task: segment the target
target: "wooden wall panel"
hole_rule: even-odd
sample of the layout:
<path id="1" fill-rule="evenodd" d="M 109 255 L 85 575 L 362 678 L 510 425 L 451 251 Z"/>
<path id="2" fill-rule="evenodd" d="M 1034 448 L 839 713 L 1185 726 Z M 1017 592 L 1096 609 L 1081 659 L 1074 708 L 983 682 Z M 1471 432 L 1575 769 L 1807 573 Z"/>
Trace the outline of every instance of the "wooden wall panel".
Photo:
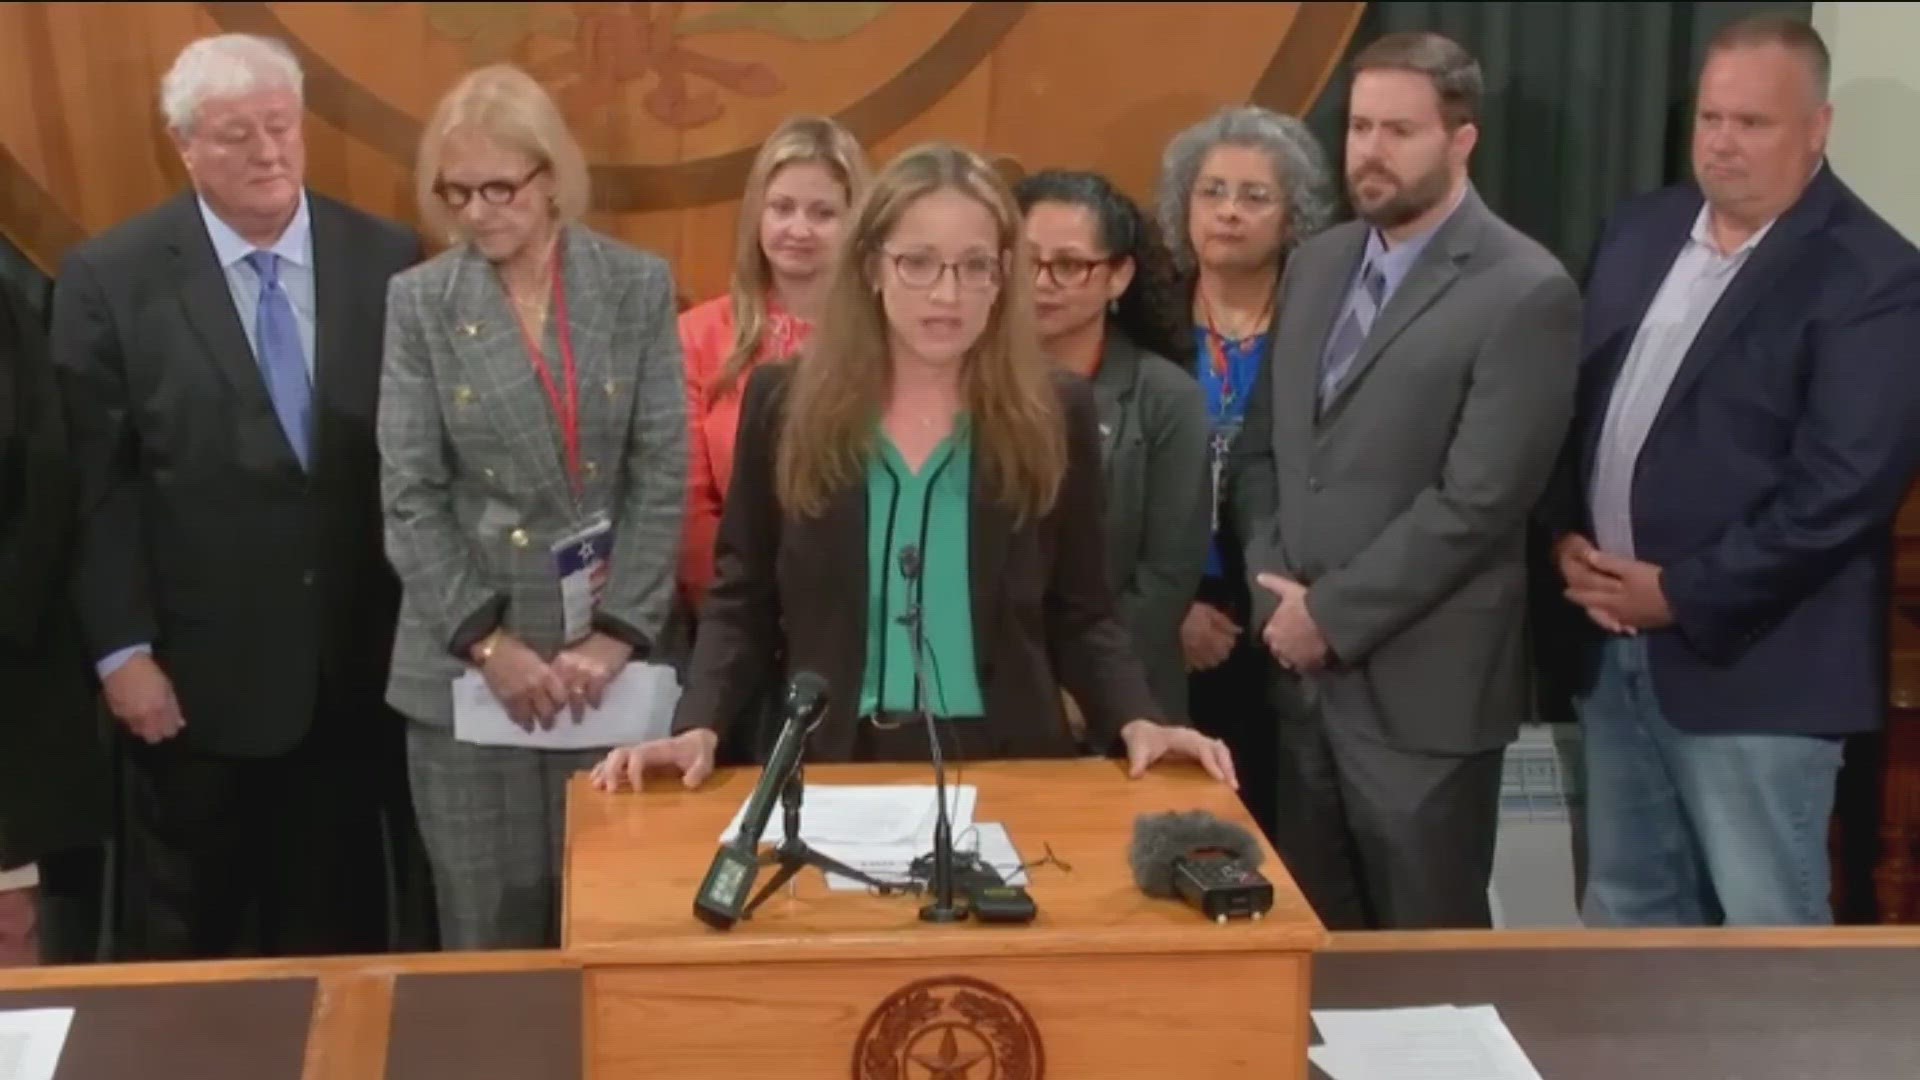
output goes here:
<path id="1" fill-rule="evenodd" d="M 1217 108 L 1251 99 L 1289 112 L 1305 110 L 1349 36 L 1362 4 L 686 3 L 50 3 L 0 5 L 0 230 L 49 270 L 68 245 L 163 200 L 186 181 L 158 119 L 157 82 L 179 48 L 194 37 L 227 29 L 271 33 L 293 43 L 309 73 L 309 180 L 317 189 L 379 213 L 413 222 L 410 163 L 421 123 L 441 93 L 471 66 L 502 59 L 525 65 L 555 92 L 596 168 L 595 224 L 672 259 L 686 297 L 706 297 L 724 289 L 740 189 L 754 148 L 780 120 L 799 111 L 834 114 L 856 131 L 878 162 L 923 139 L 957 139 L 1031 170 L 1050 165 L 1101 168 L 1142 199 L 1150 197 L 1160 151 L 1172 133 Z"/>

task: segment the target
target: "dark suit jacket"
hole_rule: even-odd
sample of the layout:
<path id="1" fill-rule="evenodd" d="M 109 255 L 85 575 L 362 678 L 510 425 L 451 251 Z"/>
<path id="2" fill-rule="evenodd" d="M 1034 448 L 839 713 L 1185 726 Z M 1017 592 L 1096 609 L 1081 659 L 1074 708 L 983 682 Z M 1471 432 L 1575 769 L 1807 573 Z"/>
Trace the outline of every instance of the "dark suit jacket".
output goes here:
<path id="1" fill-rule="evenodd" d="M 1400 750 L 1440 754 L 1482 753 L 1506 745 L 1528 715 L 1525 564 L 1526 526 L 1551 475 L 1572 407 L 1580 304 L 1576 285 L 1552 254 L 1493 214 L 1470 188 L 1381 309 L 1343 384 L 1322 408 L 1315 409 L 1322 357 L 1364 253 L 1369 226 L 1358 220 L 1324 231 L 1291 254 L 1280 289 L 1273 358 L 1261 373 L 1233 450 L 1232 504 L 1247 544 L 1247 573 L 1278 572 L 1308 586 L 1306 605 L 1331 650 L 1329 669 L 1311 676 L 1329 723 Z M 1253 584 L 1253 627 L 1263 627 L 1278 603 L 1272 593 Z"/>
<path id="2" fill-rule="evenodd" d="M 1824 166 L 1799 201 L 1776 222 L 1731 283 L 1688 351 L 1637 460 L 1632 491 L 1635 555 L 1664 568 L 1664 588 L 1678 626 L 1646 635 L 1654 684 L 1668 721 L 1689 731 L 1842 734 L 1876 728 L 1884 715 L 1891 522 L 1913 473 L 1920 434 L 1920 254 Z M 1587 493 L 1604 418 L 1621 366 L 1656 291 L 1689 235 L 1704 200 L 1688 183 L 1628 201 L 1610 219 L 1590 272 L 1577 417 L 1545 517 L 1554 530 L 1591 533 Z M 1579 619 L 1588 663 L 1601 636 Z"/>
<path id="3" fill-rule="evenodd" d="M 983 737 L 1006 757 L 1072 756 L 1077 748 L 1063 715 L 1060 687 L 1070 690 L 1084 713 L 1092 746 L 1111 747 L 1120 727 L 1134 719 L 1163 719 L 1115 610 L 1107 580 L 1098 422 L 1087 383 L 1065 373 L 1056 377 L 1067 422 L 1069 464 L 1058 498 L 1046 515 L 1016 526 L 1013 514 L 991 497 L 991 479 L 976 469 L 970 524 L 971 595 L 978 671 L 986 706 Z M 716 545 L 716 580 L 703 607 L 690 674 L 673 723 L 676 733 L 698 727 L 723 730 L 766 685 L 783 659 L 785 674 L 806 670 L 825 677 L 833 696 L 809 750 L 816 760 L 847 760 L 854 754 L 858 698 L 866 658 L 867 524 L 865 484 L 849 484 L 818 518 L 794 519 L 779 507 L 774 480 L 775 448 L 790 367 L 776 362 L 756 369 L 745 390 L 733 475 Z"/>
<path id="4" fill-rule="evenodd" d="M 385 686 L 398 604 L 398 586 L 382 551 L 375 423 L 387 278 L 419 259 L 419 243 L 409 232 L 313 193 L 309 196 L 316 278 L 315 439 L 312 474 L 302 470 L 280 427 L 192 193 L 187 193 L 75 248 L 64 262 L 55 291 L 52 350 L 65 385 L 82 494 L 77 594 L 92 657 L 147 641 L 174 685 L 190 738 L 208 751 L 263 757 L 290 750 L 309 730 L 324 682 L 329 697 L 375 716 Z"/>
<path id="5" fill-rule="evenodd" d="M 1101 364 L 1090 381 L 1096 403 L 1106 485 L 1106 535 L 1110 588 L 1157 700 L 1169 717 L 1188 717 L 1188 678 L 1178 631 L 1204 574 L 1209 538 L 1208 420 L 1204 394 L 1195 378 L 1173 362 L 1140 347 L 1119 330 L 1109 328 Z"/>
<path id="6" fill-rule="evenodd" d="M 0 703 L 0 869 L 105 837 L 110 803 L 107 760 L 77 627 L 65 589 L 70 579 L 74 497 L 67 443 L 42 326 L 11 286 L 0 284 Z"/>

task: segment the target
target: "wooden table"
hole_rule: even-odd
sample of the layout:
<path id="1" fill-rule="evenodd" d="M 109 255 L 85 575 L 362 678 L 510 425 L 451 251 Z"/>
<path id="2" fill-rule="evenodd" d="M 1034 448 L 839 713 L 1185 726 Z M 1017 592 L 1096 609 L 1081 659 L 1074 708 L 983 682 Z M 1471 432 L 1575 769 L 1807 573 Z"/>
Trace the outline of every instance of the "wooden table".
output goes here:
<path id="1" fill-rule="evenodd" d="M 1920 928 L 1849 928 L 1819 931 L 1610 931 L 1337 935 L 1315 961 L 1315 1007 L 1378 1007 L 1421 1004 L 1495 1004 L 1546 1080 L 1913 1080 L 1920 1043 Z M 0 971 L 0 1008 L 75 1004 L 79 1009 L 57 1080 L 573 1080 L 581 1076 L 581 955 L 544 952 Z"/>

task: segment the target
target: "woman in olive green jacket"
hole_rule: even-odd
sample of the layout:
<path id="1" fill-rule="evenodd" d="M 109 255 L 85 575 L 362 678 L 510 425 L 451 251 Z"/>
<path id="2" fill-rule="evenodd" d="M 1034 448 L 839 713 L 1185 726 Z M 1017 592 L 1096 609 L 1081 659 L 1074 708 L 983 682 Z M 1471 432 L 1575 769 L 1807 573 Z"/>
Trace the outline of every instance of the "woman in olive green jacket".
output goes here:
<path id="1" fill-rule="evenodd" d="M 1159 703 L 1172 719 L 1187 717 L 1187 678 L 1178 630 L 1203 573 L 1211 527 L 1206 454 L 1208 431 L 1203 393 L 1187 369 L 1193 343 L 1167 250 L 1141 209 L 1103 177 L 1089 172 L 1044 171 L 1017 185 L 1034 263 L 1036 313 L 1045 349 L 1056 363 L 1092 381 L 1102 435 L 1109 577 L 1121 613 Z"/>

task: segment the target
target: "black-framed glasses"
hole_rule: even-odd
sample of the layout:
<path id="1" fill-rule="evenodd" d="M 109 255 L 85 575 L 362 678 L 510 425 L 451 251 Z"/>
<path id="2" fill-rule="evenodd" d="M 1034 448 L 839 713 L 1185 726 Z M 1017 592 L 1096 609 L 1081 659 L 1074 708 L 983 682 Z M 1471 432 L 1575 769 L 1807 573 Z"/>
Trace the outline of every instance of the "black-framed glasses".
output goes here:
<path id="1" fill-rule="evenodd" d="M 434 192 L 449 208 L 457 210 L 465 208 L 476 194 L 486 203 L 492 205 L 506 205 L 512 202 L 522 190 L 536 178 L 547 171 L 548 165 L 544 163 L 536 166 L 519 181 L 498 180 L 490 181 L 474 186 L 463 185 L 442 179 L 437 180 L 433 187 Z"/>
<path id="2" fill-rule="evenodd" d="M 1071 255 L 1061 255 L 1047 260 L 1033 259 L 1031 263 L 1038 282 L 1043 275 L 1056 286 L 1062 288 L 1076 288 L 1084 285 L 1090 280 L 1095 269 L 1114 264 L 1118 258 L 1112 256 L 1096 259 L 1092 259 Z"/>
<path id="3" fill-rule="evenodd" d="M 961 289 L 979 292 L 999 285 L 1003 267 L 1002 259 L 996 254 L 975 253 L 951 262 L 943 260 L 932 251 L 911 251 L 905 252 L 883 251 L 891 262 L 896 277 L 901 284 L 911 288 L 935 288 L 949 269 L 953 271 L 956 282 Z"/>

